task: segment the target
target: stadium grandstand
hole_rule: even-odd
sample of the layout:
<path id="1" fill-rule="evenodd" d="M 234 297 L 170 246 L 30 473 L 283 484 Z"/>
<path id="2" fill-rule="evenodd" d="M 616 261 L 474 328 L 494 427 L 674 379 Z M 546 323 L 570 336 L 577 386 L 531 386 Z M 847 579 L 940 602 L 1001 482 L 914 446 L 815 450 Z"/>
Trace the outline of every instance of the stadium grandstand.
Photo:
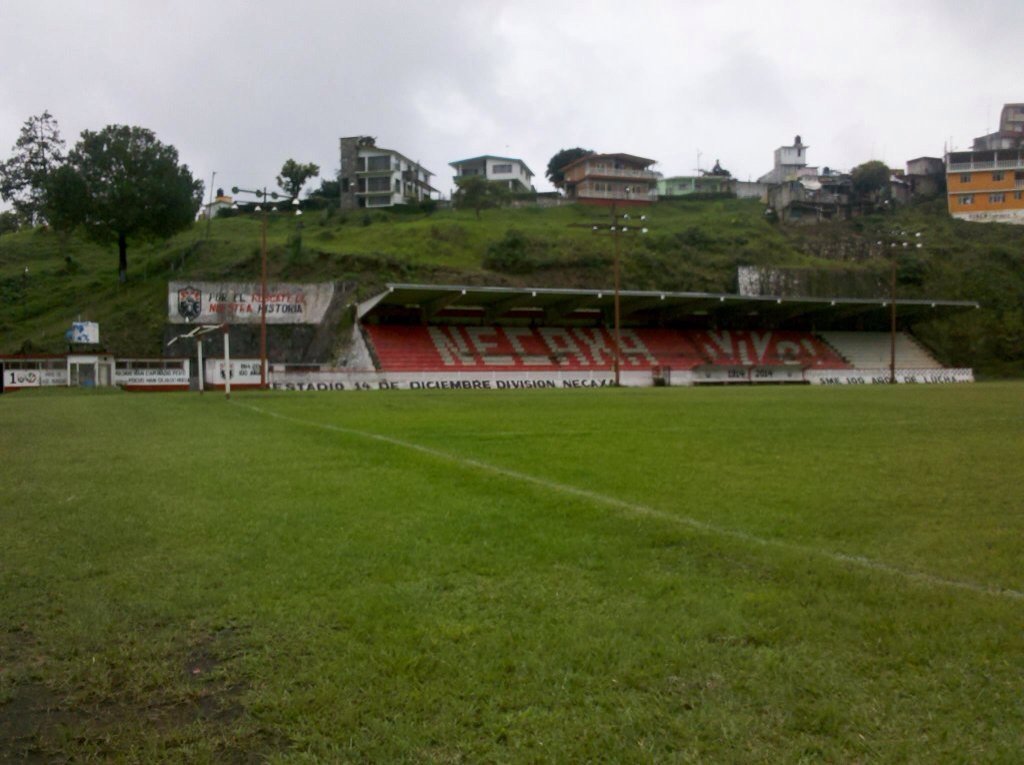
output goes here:
<path id="1" fill-rule="evenodd" d="M 386 291 L 359 305 L 353 342 L 365 368 L 405 387 L 568 387 L 606 385 L 618 377 L 623 385 L 763 383 L 828 383 L 887 382 L 894 371 L 899 382 L 972 380 L 971 370 L 944 368 L 907 330 L 892 331 L 892 305 L 885 299 L 816 299 L 654 291 L 619 292 L 619 329 L 616 343 L 614 292 L 602 290 L 391 284 Z M 902 328 L 925 319 L 978 307 L 971 301 L 897 300 L 895 312 Z"/>
<path id="2" fill-rule="evenodd" d="M 280 358 L 286 335 L 274 336 L 265 377 L 269 388 L 288 390 L 523 388 L 741 384 L 857 384 L 903 382 L 968 382 L 974 379 L 970 368 L 945 368 L 909 331 L 917 322 L 978 308 L 972 301 L 897 300 L 894 326 L 892 305 L 887 299 L 839 298 L 829 299 L 658 291 L 623 291 L 599 290 L 408 284 L 391 284 L 381 293 L 355 306 L 353 326 L 341 358 L 333 363 Z M 233 358 L 211 336 L 206 358 L 119 359 L 105 352 L 54 357 L 0 356 L 0 391 L 48 385 L 118 385 L 128 390 L 179 390 L 226 387 L 251 388 L 262 386 L 261 361 L 249 352 Z M 177 310 L 175 283 L 170 290 L 172 310 Z M 246 329 L 227 323 L 231 334 Z M 175 349 L 195 352 L 183 341 Z M 336 316 L 318 324 L 338 322 Z"/>

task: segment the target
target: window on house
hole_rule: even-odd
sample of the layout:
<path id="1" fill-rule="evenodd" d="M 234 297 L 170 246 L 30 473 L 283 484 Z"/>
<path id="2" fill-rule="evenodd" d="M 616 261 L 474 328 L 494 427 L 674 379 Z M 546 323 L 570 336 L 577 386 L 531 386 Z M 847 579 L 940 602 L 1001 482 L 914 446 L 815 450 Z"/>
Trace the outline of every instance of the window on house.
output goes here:
<path id="1" fill-rule="evenodd" d="M 362 172 L 366 170 L 366 157 L 359 157 L 357 160 L 357 171 Z"/>
<path id="2" fill-rule="evenodd" d="M 969 183 L 971 180 L 971 174 L 969 173 L 965 173 L 960 175 L 960 182 L 963 183 Z"/>
<path id="3" fill-rule="evenodd" d="M 1002 203 L 1005 201 L 1005 197 L 1004 193 L 993 193 L 989 194 L 988 201 L 991 203 Z"/>
<path id="4" fill-rule="evenodd" d="M 389 195 L 383 195 L 379 196 L 375 196 L 367 197 L 366 202 L 366 207 L 389 206 L 391 202 L 391 199 Z"/>
<path id="5" fill-rule="evenodd" d="M 495 174 L 510 174 L 512 171 L 512 164 L 495 164 L 492 169 Z"/>
<path id="6" fill-rule="evenodd" d="M 374 192 L 389 191 L 391 186 L 390 182 L 390 178 L 385 176 L 386 177 L 375 177 L 367 179 L 367 190 L 370 192 Z"/>
<path id="7" fill-rule="evenodd" d="M 401 181 L 397 179 L 394 182 L 394 189 L 395 193 L 401 193 Z"/>
<path id="8" fill-rule="evenodd" d="M 1002 181 L 1004 178 L 1004 173 L 1001 171 L 996 171 L 992 173 L 992 181 Z"/>
<path id="9" fill-rule="evenodd" d="M 960 195 L 960 205 L 974 205 L 974 195 L 970 194 Z"/>
<path id="10" fill-rule="evenodd" d="M 372 156 L 367 158 L 367 170 L 372 172 L 375 171 L 386 171 L 391 169 L 391 161 L 389 156 Z"/>
<path id="11" fill-rule="evenodd" d="M 1022 198 L 1022 193 L 1024 193 L 1024 192 L 1018 190 L 1014 192 L 1014 199 L 1017 200 L 1021 200 Z"/>

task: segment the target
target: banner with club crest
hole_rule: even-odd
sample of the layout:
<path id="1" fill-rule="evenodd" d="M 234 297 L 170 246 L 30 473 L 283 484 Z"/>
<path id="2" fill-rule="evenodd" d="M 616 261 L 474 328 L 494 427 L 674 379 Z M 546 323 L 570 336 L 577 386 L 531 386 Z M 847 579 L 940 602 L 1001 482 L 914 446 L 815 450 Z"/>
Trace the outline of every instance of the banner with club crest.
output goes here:
<path id="1" fill-rule="evenodd" d="M 231 323 L 236 324 L 259 324 L 261 319 L 262 292 L 260 282 L 170 282 L 168 286 L 168 322 L 176 324 L 196 323 L 205 324 Z M 321 322 L 334 296 L 334 283 L 301 284 L 291 283 L 269 283 L 266 290 L 267 324 L 317 324 Z"/>

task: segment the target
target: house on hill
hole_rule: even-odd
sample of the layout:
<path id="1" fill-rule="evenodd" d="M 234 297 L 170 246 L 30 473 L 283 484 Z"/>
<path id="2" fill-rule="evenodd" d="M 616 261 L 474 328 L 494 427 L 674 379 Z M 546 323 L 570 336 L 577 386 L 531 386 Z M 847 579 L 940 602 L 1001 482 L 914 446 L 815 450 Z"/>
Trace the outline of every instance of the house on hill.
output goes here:
<path id="1" fill-rule="evenodd" d="M 999 131 L 975 139 L 972 151 L 952 151 L 946 155 L 946 178 L 948 211 L 952 217 L 977 222 L 1004 222 L 1024 225 L 1024 103 L 1005 104 L 1001 114 Z"/>
<path id="2" fill-rule="evenodd" d="M 667 178 L 659 178 L 657 182 L 657 189 L 659 198 L 675 196 L 686 196 L 696 194 L 733 194 L 735 182 L 729 171 L 721 167 L 720 160 L 716 160 L 714 167 L 709 171 L 701 171 L 695 176 L 674 176 Z"/>
<path id="3" fill-rule="evenodd" d="M 216 196 L 212 202 L 204 205 L 203 210 L 200 214 L 200 219 L 210 219 L 216 217 L 221 210 L 232 208 L 233 198 L 225 194 L 223 188 L 218 188 L 216 192 Z"/>
<path id="4" fill-rule="evenodd" d="M 388 207 L 400 204 L 414 204 L 430 198 L 437 191 L 429 184 L 433 173 L 397 151 L 376 146 L 376 139 L 368 136 L 340 138 L 340 164 L 339 181 L 341 210 Z"/>
<path id="5" fill-rule="evenodd" d="M 973 139 L 973 151 L 981 151 L 1020 148 L 1024 147 L 1024 103 L 1005 104 L 1001 112 L 999 128 L 996 132 Z"/>
<path id="6" fill-rule="evenodd" d="M 527 193 L 535 190 L 532 183 L 533 173 L 521 159 L 511 158 L 489 155 L 485 155 L 448 163 L 455 171 L 454 179 L 457 185 L 460 178 L 471 176 L 480 176 L 489 181 L 503 183 L 512 193 Z"/>
<path id="7" fill-rule="evenodd" d="M 562 167 L 566 195 L 570 200 L 601 205 L 646 205 L 657 200 L 657 173 L 649 169 L 657 160 L 622 153 L 606 154 L 591 153 Z"/>
<path id="8" fill-rule="evenodd" d="M 905 179 L 909 183 L 911 196 L 916 198 L 923 197 L 932 197 L 941 194 L 944 188 L 945 172 L 945 163 L 941 158 L 931 157 L 920 157 L 907 161 Z"/>
<path id="9" fill-rule="evenodd" d="M 807 166 L 807 152 L 808 146 L 802 143 L 801 137 L 797 134 L 792 145 L 779 147 L 775 151 L 773 169 L 759 178 L 757 182 L 765 184 L 777 184 L 803 177 L 817 175 L 817 168 Z"/>

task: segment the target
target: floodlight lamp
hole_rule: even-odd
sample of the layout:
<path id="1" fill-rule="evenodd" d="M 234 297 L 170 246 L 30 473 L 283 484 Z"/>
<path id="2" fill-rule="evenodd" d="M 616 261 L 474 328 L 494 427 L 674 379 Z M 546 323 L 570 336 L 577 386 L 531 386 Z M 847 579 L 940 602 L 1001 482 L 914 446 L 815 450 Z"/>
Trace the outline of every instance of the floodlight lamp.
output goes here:
<path id="1" fill-rule="evenodd" d="M 919 243 L 916 244 L 916 248 L 919 249 L 923 248 L 923 244 L 919 242 Z"/>
<path id="2" fill-rule="evenodd" d="M 621 232 L 628 232 L 629 228 L 624 226 L 621 230 L 623 231 Z"/>
<path id="3" fill-rule="evenodd" d="M 630 219 L 630 215 L 628 213 L 624 213 L 622 217 L 623 217 L 624 220 L 628 220 Z"/>
<path id="4" fill-rule="evenodd" d="M 297 217 L 302 215 L 303 213 L 301 209 L 297 209 L 295 212 L 295 216 Z"/>
<path id="5" fill-rule="evenodd" d="M 647 217 L 646 215 L 641 215 L 640 218 L 641 221 L 646 221 Z"/>
<path id="6" fill-rule="evenodd" d="M 645 227 L 641 229 L 641 233 L 643 234 L 647 234 L 648 232 L 648 228 Z"/>
<path id="7" fill-rule="evenodd" d="M 255 212 L 262 212 L 262 210 L 261 206 L 257 204 L 254 209 Z"/>
<path id="8" fill-rule="evenodd" d="M 610 226 L 609 230 L 614 232 L 615 230 L 616 232 L 616 226 L 612 225 L 614 226 Z"/>
<path id="9" fill-rule="evenodd" d="M 292 203 L 292 205 L 297 206 L 300 204 L 298 199 L 297 198 L 293 198 Z"/>
<path id="10" fill-rule="evenodd" d="M 592 230 L 596 232 L 596 230 L 597 232 L 599 227 L 596 225 L 595 224 L 592 228 Z"/>
<path id="11" fill-rule="evenodd" d="M 278 211 L 278 207 L 275 205 L 273 205 L 271 209 L 271 211 L 276 212 Z"/>

